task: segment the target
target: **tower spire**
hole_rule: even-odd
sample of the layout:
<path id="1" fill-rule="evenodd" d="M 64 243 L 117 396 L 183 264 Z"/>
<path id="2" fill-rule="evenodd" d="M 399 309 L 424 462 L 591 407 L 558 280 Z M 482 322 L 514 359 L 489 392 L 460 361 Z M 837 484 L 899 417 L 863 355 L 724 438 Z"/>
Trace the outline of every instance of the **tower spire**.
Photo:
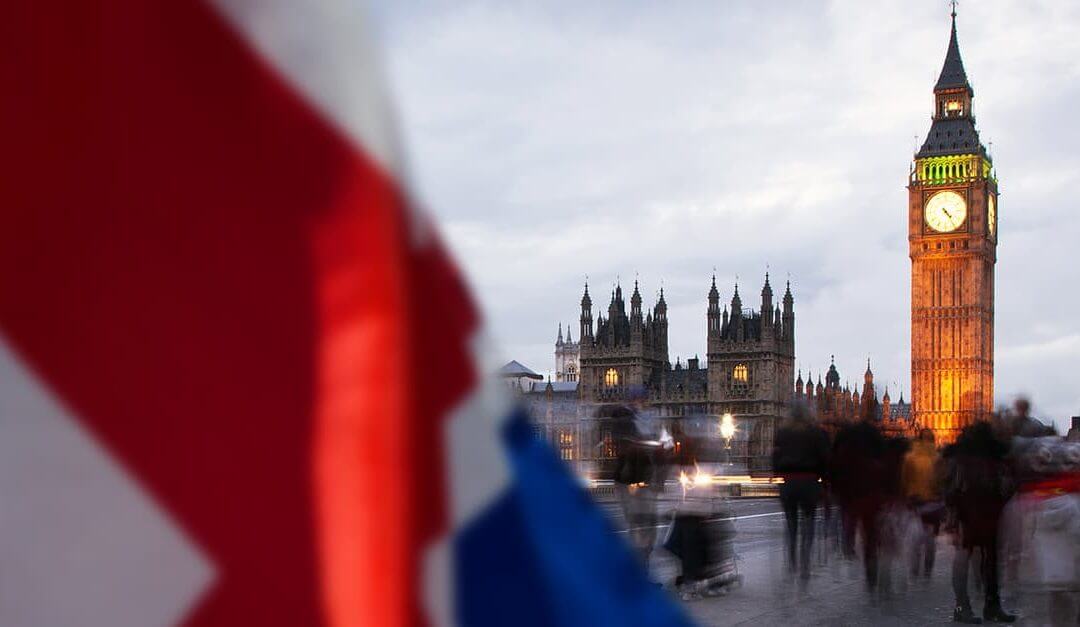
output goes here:
<path id="1" fill-rule="evenodd" d="M 934 88 L 934 92 L 952 88 L 971 88 L 963 66 L 958 44 L 956 22 L 956 6 L 955 1 L 952 5 L 951 20 L 951 34 L 944 63 L 938 80 Z"/>

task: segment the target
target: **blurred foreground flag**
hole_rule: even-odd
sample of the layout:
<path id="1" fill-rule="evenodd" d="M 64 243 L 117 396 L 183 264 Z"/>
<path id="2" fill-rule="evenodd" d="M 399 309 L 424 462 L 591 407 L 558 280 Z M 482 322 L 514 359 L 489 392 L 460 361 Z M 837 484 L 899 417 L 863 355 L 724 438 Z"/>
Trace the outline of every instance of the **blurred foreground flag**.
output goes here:
<path id="1" fill-rule="evenodd" d="M 0 625 L 170 625 L 680 625 L 683 616 L 648 582 L 581 489 L 479 373 L 477 312 L 429 223 L 409 205 L 386 99 L 354 3 L 230 0 L 217 2 L 9 2 L 0 25 L 0 137 Z"/>

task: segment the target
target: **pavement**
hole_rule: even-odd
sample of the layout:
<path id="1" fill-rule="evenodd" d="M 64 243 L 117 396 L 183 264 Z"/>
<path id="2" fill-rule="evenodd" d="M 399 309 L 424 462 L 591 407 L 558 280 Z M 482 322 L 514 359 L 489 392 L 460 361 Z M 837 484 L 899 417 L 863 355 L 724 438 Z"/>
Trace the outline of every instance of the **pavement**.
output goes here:
<path id="1" fill-rule="evenodd" d="M 788 573 L 783 552 L 784 519 L 776 499 L 733 499 L 725 505 L 725 515 L 733 518 L 736 529 L 735 544 L 742 585 L 720 596 L 691 601 L 677 601 L 702 625 L 827 625 L 831 626 L 862 625 L 923 625 L 950 624 L 953 605 L 950 577 L 953 549 L 945 535 L 938 538 L 937 562 L 930 577 L 911 579 L 901 564 L 882 559 L 883 575 L 879 592 L 872 597 L 866 590 L 861 561 L 846 559 L 822 546 L 816 549 L 812 577 L 804 590 Z M 669 554 L 659 548 L 650 561 L 650 573 L 654 580 L 669 584 L 679 572 L 679 563 Z M 1006 609 L 1017 611 L 1017 602 L 1006 585 L 1003 589 Z M 983 596 L 972 585 L 971 593 L 974 609 L 980 614 Z M 605 503 L 603 508 L 619 521 L 618 507 Z M 664 531 L 661 527 L 657 543 L 662 543 Z M 1016 625 L 1031 624 L 1021 620 Z"/>

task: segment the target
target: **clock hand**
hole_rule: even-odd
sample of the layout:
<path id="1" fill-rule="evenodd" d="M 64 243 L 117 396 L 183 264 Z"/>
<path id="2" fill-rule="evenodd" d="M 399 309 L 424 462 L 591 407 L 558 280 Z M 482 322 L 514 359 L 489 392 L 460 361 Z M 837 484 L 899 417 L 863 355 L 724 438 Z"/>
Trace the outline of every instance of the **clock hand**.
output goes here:
<path id="1" fill-rule="evenodd" d="M 952 220 L 952 217 L 948 210 L 943 207 L 942 206 L 942 210 L 949 219 Z"/>

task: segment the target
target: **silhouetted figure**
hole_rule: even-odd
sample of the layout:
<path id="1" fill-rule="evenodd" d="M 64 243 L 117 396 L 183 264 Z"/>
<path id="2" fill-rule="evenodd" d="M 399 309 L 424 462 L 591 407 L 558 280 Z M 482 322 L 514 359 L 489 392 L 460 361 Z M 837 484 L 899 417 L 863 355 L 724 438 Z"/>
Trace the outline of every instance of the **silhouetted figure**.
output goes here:
<path id="1" fill-rule="evenodd" d="M 837 498 L 842 510 L 845 554 L 853 557 L 856 528 L 862 536 L 866 585 L 871 592 L 876 591 L 878 580 L 878 563 L 880 540 L 880 515 L 886 499 L 882 489 L 886 484 L 885 439 L 873 421 L 863 420 L 843 428 L 837 434 L 833 448 L 832 480 Z"/>
<path id="2" fill-rule="evenodd" d="M 1009 448 L 995 436 L 989 422 L 978 422 L 964 429 L 955 444 L 947 450 L 949 473 L 946 501 L 954 518 L 958 539 L 952 575 L 956 606 L 953 617 L 955 622 L 976 623 L 982 622 L 973 614 L 967 588 L 969 565 L 973 551 L 980 550 L 982 558 L 980 575 L 985 592 L 983 619 L 996 622 L 1013 622 L 1016 617 L 1005 612 L 1001 607 L 999 585 L 998 560 L 998 533 L 1003 510 L 1010 495 L 1005 458 Z"/>
<path id="3" fill-rule="evenodd" d="M 804 404 L 798 403 L 793 406 L 792 416 L 782 424 L 775 436 L 772 460 L 774 474 L 784 479 L 779 495 L 786 519 L 786 546 L 789 565 L 793 572 L 797 571 L 804 582 L 810 577 L 810 557 L 813 543 L 815 511 L 822 492 L 822 481 L 828 471 L 829 445 L 827 434 L 815 424 Z M 800 512 L 802 516 L 800 541 Z"/>

